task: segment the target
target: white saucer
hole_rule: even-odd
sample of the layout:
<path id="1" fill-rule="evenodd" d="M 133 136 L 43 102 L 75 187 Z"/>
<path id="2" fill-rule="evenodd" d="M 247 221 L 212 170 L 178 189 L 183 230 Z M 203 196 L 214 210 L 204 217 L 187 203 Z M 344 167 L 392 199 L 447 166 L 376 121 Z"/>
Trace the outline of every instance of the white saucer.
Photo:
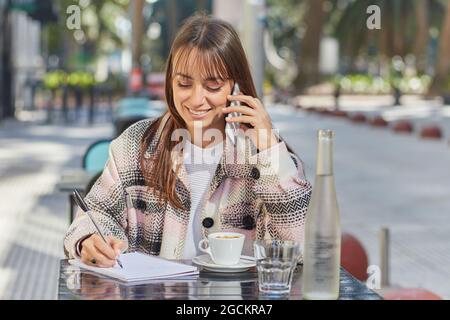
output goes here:
<path id="1" fill-rule="evenodd" d="M 256 261 L 251 261 L 254 257 L 242 256 L 249 259 L 251 260 L 242 259 L 241 259 L 238 264 L 229 266 L 215 264 L 211 259 L 209 255 L 205 254 L 206 255 L 201 255 L 193 258 L 192 261 L 196 264 L 202 266 L 204 269 L 215 272 L 224 272 L 228 273 L 239 272 L 243 272 L 247 270 L 252 267 L 256 266 Z"/>

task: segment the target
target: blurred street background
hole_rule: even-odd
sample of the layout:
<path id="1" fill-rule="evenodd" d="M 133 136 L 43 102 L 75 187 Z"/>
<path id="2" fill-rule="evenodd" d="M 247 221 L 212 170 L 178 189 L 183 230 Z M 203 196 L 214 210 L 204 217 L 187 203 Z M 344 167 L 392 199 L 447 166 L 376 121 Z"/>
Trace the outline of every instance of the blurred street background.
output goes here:
<path id="1" fill-rule="evenodd" d="M 303 161 L 308 179 L 314 183 L 316 152 L 316 132 L 319 128 L 335 130 L 334 165 L 343 236 L 341 264 L 361 281 L 376 282 L 378 292 L 387 298 L 400 299 L 408 294 L 420 299 L 450 297 L 450 203 L 450 0 L 95 0 L 0 0 L 0 299 L 57 299 L 59 260 L 64 258 L 62 241 L 75 209 L 69 191 L 76 187 L 86 193 L 105 164 L 105 152 L 110 142 L 134 122 L 164 113 L 164 67 L 172 41 L 183 20 L 200 10 L 230 22 L 239 33 L 248 57 L 259 95 L 272 117 L 275 126 Z"/>

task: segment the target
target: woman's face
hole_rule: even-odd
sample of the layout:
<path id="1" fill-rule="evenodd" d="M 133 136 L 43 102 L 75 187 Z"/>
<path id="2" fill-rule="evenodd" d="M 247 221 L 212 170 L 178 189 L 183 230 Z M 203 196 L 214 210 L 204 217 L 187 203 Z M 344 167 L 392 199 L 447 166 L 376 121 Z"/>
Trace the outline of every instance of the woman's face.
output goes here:
<path id="1" fill-rule="evenodd" d="M 224 80 L 217 76 L 209 78 L 202 74 L 200 70 L 205 69 L 200 67 L 198 61 L 201 59 L 196 59 L 197 52 L 193 51 L 184 61 L 180 61 L 176 64 L 182 67 L 183 71 L 179 70 L 174 70 L 172 83 L 174 103 L 177 111 L 184 120 L 189 131 L 193 130 L 194 126 L 194 122 L 202 127 L 203 131 L 209 128 L 216 128 L 222 131 L 225 127 L 224 113 L 220 110 L 227 105 L 227 95 L 231 94 L 232 86 L 232 80 Z"/>

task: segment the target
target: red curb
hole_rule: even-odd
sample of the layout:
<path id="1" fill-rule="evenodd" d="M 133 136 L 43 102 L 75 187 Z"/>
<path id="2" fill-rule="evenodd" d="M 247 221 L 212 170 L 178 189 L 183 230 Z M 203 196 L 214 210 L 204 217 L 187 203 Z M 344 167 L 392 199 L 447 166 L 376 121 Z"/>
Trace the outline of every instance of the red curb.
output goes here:
<path id="1" fill-rule="evenodd" d="M 333 111 L 332 114 L 333 116 L 338 117 L 347 117 L 347 112 L 343 111 Z"/>
<path id="2" fill-rule="evenodd" d="M 442 132 L 440 128 L 436 126 L 432 125 L 428 125 L 428 126 L 423 127 L 420 133 L 421 138 L 428 139 L 441 139 L 442 137 Z"/>
<path id="3" fill-rule="evenodd" d="M 404 120 L 400 120 L 402 121 L 399 121 L 394 125 L 393 130 L 398 133 L 412 133 L 413 131 L 413 126 L 411 122 Z"/>
<path id="4" fill-rule="evenodd" d="M 330 110 L 326 109 L 319 109 L 318 112 L 320 115 L 326 115 L 324 116 L 329 115 L 332 113 Z"/>
<path id="5" fill-rule="evenodd" d="M 350 116 L 351 121 L 357 123 L 364 123 L 368 120 L 367 119 L 365 115 L 361 113 L 357 113 L 357 114 Z"/>
<path id="6" fill-rule="evenodd" d="M 442 300 L 442 297 L 428 290 L 420 288 L 400 288 L 398 289 L 391 289 L 387 291 L 384 295 L 384 300 Z"/>
<path id="7" fill-rule="evenodd" d="M 386 127 L 388 125 L 387 121 L 385 121 L 382 117 L 378 116 L 370 120 L 370 124 L 375 127 Z"/>

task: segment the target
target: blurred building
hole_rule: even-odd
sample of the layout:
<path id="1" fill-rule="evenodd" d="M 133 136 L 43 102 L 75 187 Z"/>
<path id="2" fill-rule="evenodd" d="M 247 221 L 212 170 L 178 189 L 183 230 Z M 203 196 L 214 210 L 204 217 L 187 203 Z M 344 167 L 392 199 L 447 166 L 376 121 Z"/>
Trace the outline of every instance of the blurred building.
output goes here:
<path id="1" fill-rule="evenodd" d="M 40 22 L 32 19 L 26 14 L 22 12 L 13 12 L 11 15 L 11 26 L 12 24 L 11 34 L 12 68 L 14 76 L 13 83 L 13 91 L 15 110 L 21 110 L 30 108 L 31 102 L 31 87 L 42 75 L 45 70 L 45 66 L 41 51 L 41 27 Z"/>
<path id="2" fill-rule="evenodd" d="M 0 120 L 4 119 L 3 118 L 12 116 L 13 112 L 13 107 L 11 84 L 11 79 L 12 75 L 11 68 L 11 51 L 9 50 L 10 44 L 10 22 L 8 18 L 7 4 L 7 0 L 0 0 Z"/>
<path id="3" fill-rule="evenodd" d="M 23 109 L 31 106 L 31 91 L 36 79 L 40 78 L 45 69 L 45 64 L 42 57 L 41 50 L 41 25 L 50 21 L 55 21 L 57 18 L 54 12 L 52 2 L 48 0 L 8 0 L 0 0 L 0 22 L 1 26 L 0 37 L 0 120 L 6 118 L 14 116 L 17 109 Z"/>

